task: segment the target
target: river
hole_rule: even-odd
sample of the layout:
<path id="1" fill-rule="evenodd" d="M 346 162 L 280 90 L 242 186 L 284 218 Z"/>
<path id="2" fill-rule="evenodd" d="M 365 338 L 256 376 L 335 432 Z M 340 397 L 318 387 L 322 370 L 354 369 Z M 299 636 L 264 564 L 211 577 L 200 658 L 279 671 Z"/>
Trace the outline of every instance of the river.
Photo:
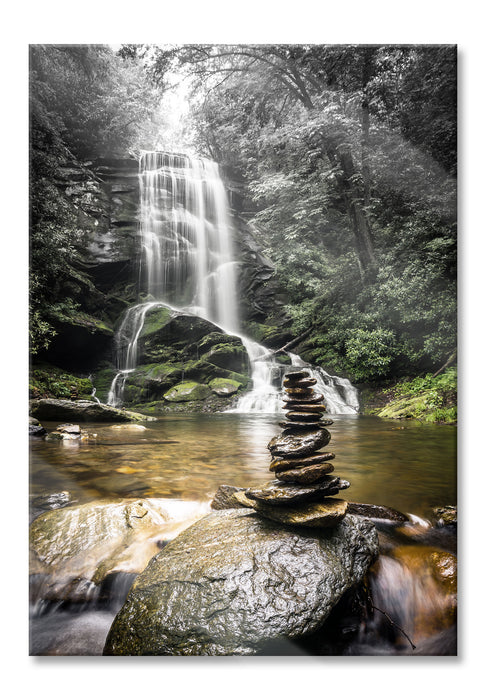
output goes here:
<path id="1" fill-rule="evenodd" d="M 82 502 L 101 497 L 153 497 L 200 501 L 209 501 L 220 484 L 246 486 L 273 478 L 268 470 L 270 455 L 266 447 L 271 437 L 280 432 L 278 415 L 247 414 L 172 414 L 142 425 L 132 424 L 83 424 L 85 440 L 54 443 L 36 439 L 31 440 L 31 490 L 33 496 L 67 490 L 75 501 Z M 352 483 L 345 496 L 348 500 L 385 505 L 426 518 L 432 506 L 456 503 L 456 428 L 412 421 L 400 422 L 355 414 L 332 416 L 334 422 L 330 429 L 332 439 L 326 449 L 335 453 L 335 473 Z M 56 423 L 43 422 L 48 431 L 56 428 Z"/>

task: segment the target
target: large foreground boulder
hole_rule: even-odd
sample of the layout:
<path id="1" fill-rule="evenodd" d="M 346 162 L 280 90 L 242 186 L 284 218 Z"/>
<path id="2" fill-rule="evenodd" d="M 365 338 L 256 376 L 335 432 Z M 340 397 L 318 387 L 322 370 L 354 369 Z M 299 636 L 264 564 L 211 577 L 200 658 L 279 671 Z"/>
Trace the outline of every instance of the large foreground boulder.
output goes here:
<path id="1" fill-rule="evenodd" d="M 360 582 L 378 553 L 378 541 L 374 524 L 350 515 L 334 528 L 308 530 L 283 526 L 261 518 L 249 509 L 214 511 L 197 522 L 166 546 L 137 578 L 125 603 L 113 623 L 104 648 L 104 655 L 250 655 L 265 653 L 270 643 L 295 639 L 319 629 L 345 592 Z"/>

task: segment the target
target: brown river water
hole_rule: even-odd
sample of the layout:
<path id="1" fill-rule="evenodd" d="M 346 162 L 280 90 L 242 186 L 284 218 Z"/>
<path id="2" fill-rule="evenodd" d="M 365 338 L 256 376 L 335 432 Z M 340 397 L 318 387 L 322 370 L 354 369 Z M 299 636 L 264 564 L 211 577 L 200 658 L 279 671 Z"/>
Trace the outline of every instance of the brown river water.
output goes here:
<path id="1" fill-rule="evenodd" d="M 271 437 L 280 432 L 278 417 L 271 415 L 214 414 L 210 415 L 191 414 L 166 416 L 142 426 L 134 424 L 82 424 L 85 440 L 54 443 L 32 438 L 30 483 L 32 495 L 68 490 L 73 498 L 80 502 L 102 497 L 153 497 L 200 501 L 209 501 L 220 484 L 247 486 L 271 479 L 273 475 L 268 470 L 270 455 L 266 447 Z M 416 422 L 400 422 L 357 415 L 338 415 L 330 429 L 332 438 L 326 450 L 335 452 L 335 473 L 351 483 L 345 495 L 348 500 L 385 505 L 426 518 L 432 506 L 456 504 L 456 428 Z M 52 431 L 58 424 L 45 422 L 45 428 Z"/>
<path id="2" fill-rule="evenodd" d="M 30 440 L 30 492 L 33 499 L 65 491 L 71 503 L 82 503 L 102 498 L 158 498 L 207 506 L 220 484 L 248 486 L 266 481 L 274 477 L 268 470 L 270 455 L 266 447 L 270 439 L 280 432 L 278 416 L 255 414 L 166 415 L 156 421 L 143 424 L 82 424 L 82 440 L 50 442 L 35 437 Z M 414 516 L 420 530 L 431 516 L 433 507 L 456 504 L 456 428 L 412 421 L 400 422 L 359 415 L 332 415 L 331 442 L 325 449 L 335 453 L 335 474 L 350 482 L 351 486 L 343 495 L 349 501 L 385 505 Z M 394 627 L 380 611 L 362 643 L 344 653 L 356 655 L 396 654 L 411 653 L 411 645 L 396 625 L 414 635 L 418 654 L 453 655 L 455 631 L 450 594 L 437 587 L 428 564 L 435 556 L 430 545 L 446 553 L 456 552 L 450 538 L 420 541 L 385 532 L 380 535 L 386 545 L 370 581 L 377 607 L 393 615 Z M 114 616 L 124 600 L 134 576 L 123 575 L 110 590 L 111 602 L 107 607 L 34 606 L 30 631 L 31 655 L 99 655 Z M 59 423 L 44 422 L 49 432 Z"/>

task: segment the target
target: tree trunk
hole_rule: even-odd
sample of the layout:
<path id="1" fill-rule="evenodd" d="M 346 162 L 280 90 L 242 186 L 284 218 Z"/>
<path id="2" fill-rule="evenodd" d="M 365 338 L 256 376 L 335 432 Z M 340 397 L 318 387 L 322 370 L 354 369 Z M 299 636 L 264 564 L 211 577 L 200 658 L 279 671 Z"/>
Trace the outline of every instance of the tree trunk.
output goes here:
<path id="1" fill-rule="evenodd" d="M 375 277 L 377 263 L 372 239 L 371 230 L 366 212 L 363 207 L 364 201 L 363 195 L 357 184 L 358 174 L 349 147 L 336 147 L 328 143 L 326 151 L 332 164 L 338 166 L 341 172 L 341 187 L 355 241 L 362 278 L 368 281 Z"/>

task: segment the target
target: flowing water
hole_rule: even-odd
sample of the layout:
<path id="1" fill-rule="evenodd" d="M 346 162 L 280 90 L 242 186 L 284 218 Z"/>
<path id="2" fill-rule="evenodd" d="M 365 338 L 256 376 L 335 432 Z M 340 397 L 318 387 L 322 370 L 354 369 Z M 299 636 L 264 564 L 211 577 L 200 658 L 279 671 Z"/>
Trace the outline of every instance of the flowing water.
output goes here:
<path id="1" fill-rule="evenodd" d="M 31 472 L 32 518 L 48 507 L 45 496 L 58 493 L 59 505 L 88 503 L 97 499 L 136 498 L 160 499 L 171 518 L 160 530 L 160 539 L 167 540 L 208 511 L 210 502 L 219 484 L 247 485 L 268 481 L 270 456 L 266 446 L 271 437 L 280 432 L 277 415 L 225 413 L 208 415 L 164 415 L 159 420 L 141 425 L 86 424 L 82 426 L 83 440 L 53 443 L 31 438 Z M 353 414 L 334 415 L 329 449 L 335 452 L 335 472 L 352 483 L 346 494 L 346 500 L 385 505 L 413 515 L 413 521 L 396 532 L 384 534 L 385 552 L 371 580 L 376 607 L 386 612 L 417 643 L 427 644 L 437 629 L 440 639 L 436 644 L 445 644 L 443 634 L 451 634 L 451 621 L 439 624 L 451 601 L 433 587 L 433 578 L 424 566 L 431 543 L 440 550 L 453 551 L 455 538 L 430 527 L 431 507 L 456 503 L 456 428 L 411 422 L 401 423 Z M 134 575 L 120 573 L 105 581 L 102 588 L 91 592 L 88 602 L 46 606 L 34 585 L 32 595 L 31 654 L 100 654 L 108 629 L 128 590 Z M 382 612 L 376 612 L 372 630 L 348 654 L 408 653 L 411 649 L 407 639 L 392 626 Z M 413 612 L 431 619 L 432 632 L 424 634 L 418 624 L 412 624 Z M 387 554 L 387 548 L 397 547 L 403 539 L 410 552 L 422 547 L 414 556 Z M 453 653 L 437 650 L 437 645 L 421 653 Z M 44 423 L 49 431 L 55 428 L 56 423 Z M 418 532 L 419 544 L 413 538 Z"/>
<path id="2" fill-rule="evenodd" d="M 249 355 L 251 371 L 251 389 L 239 402 L 234 411 L 241 413 L 274 413 L 280 410 L 283 376 L 290 366 L 277 363 L 269 350 L 241 333 L 238 303 L 238 263 L 233 250 L 233 230 L 225 189 L 216 163 L 206 159 L 159 152 L 142 152 L 139 169 L 141 262 L 139 272 L 139 284 L 149 299 L 133 306 L 126 311 L 116 335 L 116 371 L 108 396 L 108 405 L 122 406 L 126 379 L 137 366 L 137 345 L 147 312 L 159 303 L 203 317 L 229 333 L 240 337 Z M 348 380 L 329 375 L 320 368 L 312 368 L 311 373 L 318 381 L 317 387 L 323 393 L 329 413 L 356 413 L 358 409 L 357 393 Z M 288 353 L 293 367 L 305 365 L 297 355 Z"/>

